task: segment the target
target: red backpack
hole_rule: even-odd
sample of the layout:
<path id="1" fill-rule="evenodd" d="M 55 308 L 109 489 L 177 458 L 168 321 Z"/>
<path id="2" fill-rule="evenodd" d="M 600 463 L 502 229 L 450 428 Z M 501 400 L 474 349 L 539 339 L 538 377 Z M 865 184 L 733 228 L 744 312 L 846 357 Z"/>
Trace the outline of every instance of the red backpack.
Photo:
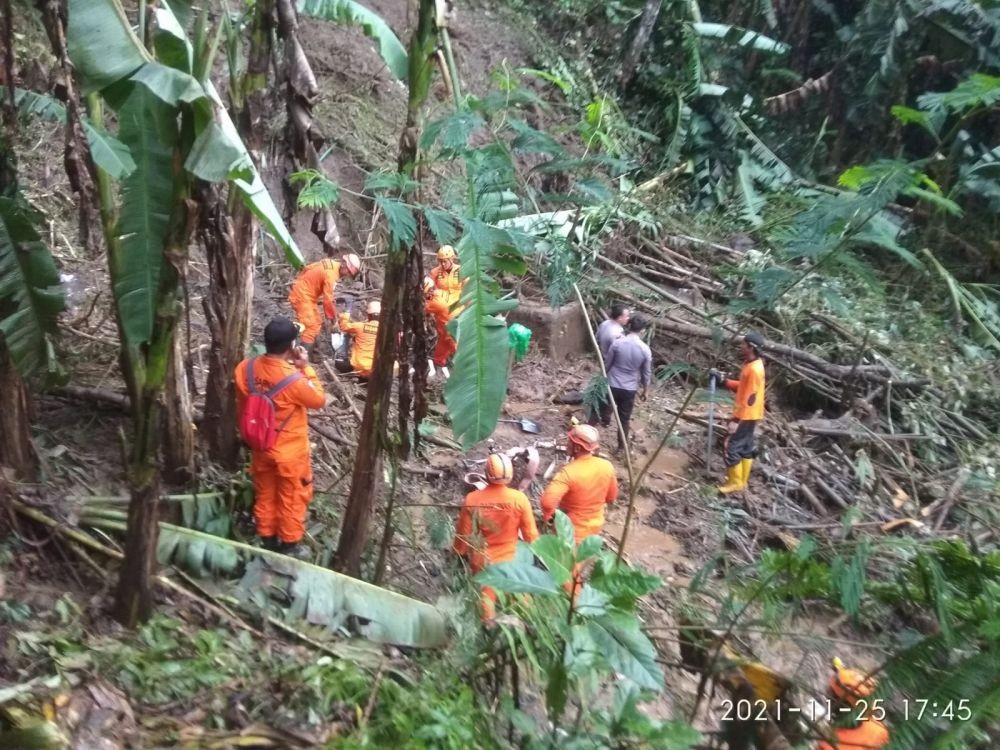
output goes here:
<path id="1" fill-rule="evenodd" d="M 240 431 L 243 439 L 252 450 L 259 451 L 269 450 L 274 446 L 278 434 L 284 427 L 291 415 L 282 422 L 279 427 L 276 423 L 276 412 L 274 399 L 282 390 L 303 377 L 302 373 L 297 371 L 288 375 L 264 394 L 256 389 L 253 373 L 253 368 L 256 358 L 252 358 L 247 363 L 246 372 L 249 394 L 240 417 Z"/>

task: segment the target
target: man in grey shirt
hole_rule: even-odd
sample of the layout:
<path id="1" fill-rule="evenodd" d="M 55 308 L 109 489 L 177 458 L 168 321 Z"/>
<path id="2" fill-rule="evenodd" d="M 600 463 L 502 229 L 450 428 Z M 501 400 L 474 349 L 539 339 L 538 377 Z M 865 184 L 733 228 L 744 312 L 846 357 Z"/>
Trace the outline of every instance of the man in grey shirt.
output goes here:
<path id="1" fill-rule="evenodd" d="M 636 315 L 630 319 L 627 328 L 627 335 L 614 341 L 605 360 L 610 390 L 620 417 L 625 438 L 628 439 L 630 420 L 637 394 L 644 401 L 652 374 L 652 360 L 650 347 L 639 337 L 648 324 L 643 317 Z M 606 416 L 609 421 L 612 411 L 610 401 L 602 409 L 602 422 Z M 618 450 L 623 448 L 622 435 L 618 434 Z"/>
<path id="2" fill-rule="evenodd" d="M 623 303 L 618 302 L 612 305 L 609 318 L 603 321 L 597 329 L 597 340 L 602 358 L 606 360 L 612 344 L 616 340 L 624 335 L 624 328 L 630 319 L 630 312 Z"/>

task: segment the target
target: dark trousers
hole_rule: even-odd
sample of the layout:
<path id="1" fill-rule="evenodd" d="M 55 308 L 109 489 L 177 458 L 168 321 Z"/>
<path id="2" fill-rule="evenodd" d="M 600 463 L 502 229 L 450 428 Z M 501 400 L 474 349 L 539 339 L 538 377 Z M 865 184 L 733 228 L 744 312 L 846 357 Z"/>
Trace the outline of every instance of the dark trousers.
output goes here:
<path id="1" fill-rule="evenodd" d="M 757 421 L 747 420 L 740 420 L 735 431 L 724 440 L 724 456 L 726 467 L 733 467 L 745 458 L 754 458 L 756 452 L 755 447 L 754 434 Z"/>
<path id="2" fill-rule="evenodd" d="M 624 433 L 627 441 L 629 433 L 629 424 L 638 391 L 628 390 L 610 387 L 611 394 L 618 411 L 621 420 Z M 606 427 L 612 425 L 613 415 L 613 409 L 610 399 L 602 404 L 600 415 L 602 424 Z M 618 448 L 623 447 L 620 434 L 618 440 Z"/>

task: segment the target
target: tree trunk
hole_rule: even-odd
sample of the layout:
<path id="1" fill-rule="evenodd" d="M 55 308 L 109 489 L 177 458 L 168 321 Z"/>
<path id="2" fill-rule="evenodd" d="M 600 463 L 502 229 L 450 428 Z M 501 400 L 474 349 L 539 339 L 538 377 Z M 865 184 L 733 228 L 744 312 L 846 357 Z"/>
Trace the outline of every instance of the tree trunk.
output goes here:
<path id="1" fill-rule="evenodd" d="M 210 273 L 210 294 L 202 299 L 212 339 L 205 399 L 205 415 L 201 428 L 210 458 L 228 470 L 238 469 L 239 451 L 233 370 L 247 352 L 250 332 L 257 222 L 235 191 L 229 191 L 228 211 L 224 211 L 219 201 L 217 189 L 213 189 L 215 200 L 204 205 L 201 232 Z M 231 84 L 231 102 L 239 132 L 255 164 L 260 165 L 259 155 L 263 147 L 262 128 L 273 22 L 273 3 L 259 0 L 255 5 L 250 41 L 247 70 Z"/>
<path id="2" fill-rule="evenodd" d="M 1 335 L 0 338 L 0 467 L 8 467 L 22 478 L 33 478 L 36 468 L 36 457 L 30 440 L 31 402 L 27 387 L 14 365 Z"/>
<path id="3" fill-rule="evenodd" d="M 620 78 L 620 88 L 626 89 L 634 77 L 642 55 L 653 33 L 661 10 L 662 0 L 646 0 L 637 31 L 630 44 L 622 63 Z"/>
<path id="4" fill-rule="evenodd" d="M 353 470 L 351 488 L 344 514 L 339 542 L 333 563 L 334 568 L 353 576 L 359 576 L 362 556 L 367 544 L 370 520 L 380 479 L 377 469 L 383 451 L 396 449 L 387 431 L 387 424 L 400 323 L 403 313 L 408 269 L 414 262 L 419 263 L 419 249 L 413 248 L 390 252 L 386 263 L 381 312 L 373 372 L 370 378 Z M 418 24 L 411 40 L 409 54 L 409 94 L 406 126 L 401 136 L 398 164 L 399 171 L 412 175 L 415 169 L 420 132 L 420 112 L 429 91 L 435 49 L 434 0 L 420 0 Z M 409 362 L 400 362 L 400 372 L 408 368 Z"/>
<path id="5" fill-rule="evenodd" d="M 177 485 L 188 485 L 195 477 L 193 410 L 190 386 L 185 368 L 185 353 L 184 338 L 175 334 L 169 356 L 166 385 L 164 445 L 163 454 L 164 476 L 167 482 Z"/>

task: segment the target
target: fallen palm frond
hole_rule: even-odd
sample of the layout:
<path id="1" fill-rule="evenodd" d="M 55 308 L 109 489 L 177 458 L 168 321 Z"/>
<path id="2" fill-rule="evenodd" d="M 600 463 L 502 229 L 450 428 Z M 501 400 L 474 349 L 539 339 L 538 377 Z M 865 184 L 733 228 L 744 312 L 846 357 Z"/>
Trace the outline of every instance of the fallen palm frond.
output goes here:
<path id="1" fill-rule="evenodd" d="M 158 557 L 162 565 L 172 561 L 206 576 L 210 570 L 221 577 L 242 570 L 243 574 L 238 582 L 217 578 L 220 586 L 229 589 L 229 594 L 247 610 L 257 612 L 278 609 L 286 621 L 302 621 L 331 631 L 340 630 L 352 632 L 374 642 L 417 648 L 434 648 L 444 645 L 446 638 L 445 618 L 433 606 L 310 563 L 229 539 L 167 523 L 160 523 Z M 80 512 L 80 525 L 115 532 L 125 532 L 125 511 L 89 506 Z M 81 530 L 51 519 L 36 509 L 15 502 L 12 507 L 33 519 L 67 534 L 75 541 L 88 543 L 117 557 L 117 553 L 100 545 Z M 287 609 L 276 607 L 275 601 L 288 605 Z"/>

